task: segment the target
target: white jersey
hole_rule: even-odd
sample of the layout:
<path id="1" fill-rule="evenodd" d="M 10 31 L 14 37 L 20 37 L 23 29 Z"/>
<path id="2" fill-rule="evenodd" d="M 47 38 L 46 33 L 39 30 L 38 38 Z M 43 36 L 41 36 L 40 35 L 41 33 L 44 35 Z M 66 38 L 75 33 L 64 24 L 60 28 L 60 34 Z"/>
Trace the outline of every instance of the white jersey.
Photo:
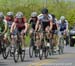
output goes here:
<path id="1" fill-rule="evenodd" d="M 62 21 L 60 20 L 56 23 L 61 24 L 62 24 Z M 66 25 L 68 25 L 68 21 L 66 19 L 65 21 Z"/>
<path id="2" fill-rule="evenodd" d="M 46 20 L 46 19 L 43 14 L 39 14 L 41 15 L 38 15 L 38 20 Z M 47 18 L 49 21 L 53 19 L 52 18 L 51 14 L 48 14 L 48 18 Z"/>

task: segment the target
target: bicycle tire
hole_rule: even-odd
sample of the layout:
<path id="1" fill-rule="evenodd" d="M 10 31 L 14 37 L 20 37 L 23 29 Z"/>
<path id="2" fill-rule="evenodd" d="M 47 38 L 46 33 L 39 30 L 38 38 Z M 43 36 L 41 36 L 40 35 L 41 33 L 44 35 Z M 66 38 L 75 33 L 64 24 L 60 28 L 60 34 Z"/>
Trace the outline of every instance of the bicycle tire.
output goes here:
<path id="1" fill-rule="evenodd" d="M 19 51 L 18 50 L 20 49 L 14 48 L 13 59 L 14 57 L 14 62 L 17 63 L 19 58 Z M 17 51 L 17 55 L 16 53 Z"/>
<path id="2" fill-rule="evenodd" d="M 25 50 L 20 51 L 22 52 L 20 55 L 21 61 L 23 62 L 25 58 Z"/>
<path id="3" fill-rule="evenodd" d="M 2 56 L 3 56 L 3 59 L 7 59 L 8 56 L 9 56 L 9 49 L 8 49 L 7 44 L 3 43 L 3 42 L 1 42 L 2 43 Z M 7 49 L 8 49 L 8 52 Z M 7 52 L 6 51 L 7 51 Z"/>
<path id="4" fill-rule="evenodd" d="M 59 52 L 58 50 L 59 54 L 63 54 L 64 45 L 63 42 L 63 38 L 60 38 L 59 43 Z"/>
<path id="5" fill-rule="evenodd" d="M 42 60 L 43 56 L 43 50 L 41 49 L 39 49 L 39 59 Z"/>

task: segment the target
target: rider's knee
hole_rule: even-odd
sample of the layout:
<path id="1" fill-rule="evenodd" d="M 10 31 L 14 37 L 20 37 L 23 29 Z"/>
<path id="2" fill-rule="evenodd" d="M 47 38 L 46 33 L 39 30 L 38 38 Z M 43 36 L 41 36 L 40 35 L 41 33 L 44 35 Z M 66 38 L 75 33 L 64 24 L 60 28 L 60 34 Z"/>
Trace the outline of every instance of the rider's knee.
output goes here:
<path id="1" fill-rule="evenodd" d="M 14 39 L 14 37 L 15 36 L 11 35 L 11 39 Z"/>
<path id="2" fill-rule="evenodd" d="M 49 27 L 48 25 L 45 29 L 46 33 L 47 32 L 49 31 Z"/>
<path id="3" fill-rule="evenodd" d="M 3 39 L 6 40 L 7 38 L 7 34 L 5 34 Z"/>
<path id="4" fill-rule="evenodd" d="M 19 36 L 22 38 L 20 39 L 24 39 L 25 38 L 24 35 Z"/>
<path id="5" fill-rule="evenodd" d="M 33 32 L 33 29 L 32 28 L 29 32 L 30 36 Z"/>

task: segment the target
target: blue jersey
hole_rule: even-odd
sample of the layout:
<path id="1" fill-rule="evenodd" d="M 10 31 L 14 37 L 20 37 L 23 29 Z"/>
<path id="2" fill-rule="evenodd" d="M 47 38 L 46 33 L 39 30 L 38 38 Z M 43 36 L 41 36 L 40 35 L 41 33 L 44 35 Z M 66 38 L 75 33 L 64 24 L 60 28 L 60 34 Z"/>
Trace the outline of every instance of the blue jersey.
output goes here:
<path id="1" fill-rule="evenodd" d="M 62 31 L 66 30 L 66 23 L 62 24 L 60 24 L 60 31 Z"/>
<path id="2" fill-rule="evenodd" d="M 60 31 L 62 31 L 66 30 L 66 27 L 67 29 L 68 23 L 66 19 L 63 24 L 60 19 L 59 21 L 59 25 Z"/>

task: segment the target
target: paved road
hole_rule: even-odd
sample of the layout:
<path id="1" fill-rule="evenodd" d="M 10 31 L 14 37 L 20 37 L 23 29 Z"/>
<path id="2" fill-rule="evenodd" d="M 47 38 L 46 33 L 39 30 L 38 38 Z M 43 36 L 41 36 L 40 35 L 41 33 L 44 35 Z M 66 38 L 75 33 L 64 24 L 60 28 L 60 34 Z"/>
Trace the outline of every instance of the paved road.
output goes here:
<path id="1" fill-rule="evenodd" d="M 75 66 L 75 47 L 71 47 L 67 46 L 66 48 L 65 46 L 64 53 L 63 55 L 54 54 L 56 55 L 51 56 L 47 59 L 39 60 L 39 58 L 34 58 L 36 57 L 30 58 L 29 59 L 28 49 L 26 50 L 26 54 L 25 61 L 24 62 L 20 62 L 20 60 L 18 63 L 14 63 L 14 62 L 12 57 L 8 57 L 8 59 L 4 60 L 0 54 L 0 66 Z"/>

